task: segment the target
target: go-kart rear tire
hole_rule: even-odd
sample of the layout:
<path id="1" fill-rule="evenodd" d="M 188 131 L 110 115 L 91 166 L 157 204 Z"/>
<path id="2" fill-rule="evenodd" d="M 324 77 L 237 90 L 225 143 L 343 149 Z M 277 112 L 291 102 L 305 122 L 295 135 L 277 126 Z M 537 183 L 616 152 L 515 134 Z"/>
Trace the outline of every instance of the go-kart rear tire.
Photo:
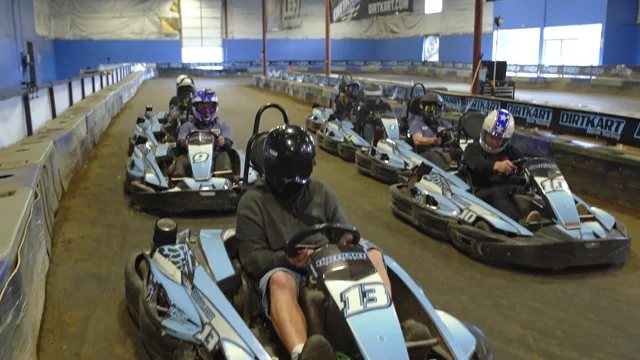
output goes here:
<path id="1" fill-rule="evenodd" d="M 143 280 L 138 273 L 137 269 L 141 261 L 144 261 L 144 257 L 142 253 L 136 252 L 131 254 L 127 261 L 124 274 L 125 278 L 125 299 L 127 310 L 136 324 L 136 326 L 139 326 L 139 302 L 144 292 Z"/>

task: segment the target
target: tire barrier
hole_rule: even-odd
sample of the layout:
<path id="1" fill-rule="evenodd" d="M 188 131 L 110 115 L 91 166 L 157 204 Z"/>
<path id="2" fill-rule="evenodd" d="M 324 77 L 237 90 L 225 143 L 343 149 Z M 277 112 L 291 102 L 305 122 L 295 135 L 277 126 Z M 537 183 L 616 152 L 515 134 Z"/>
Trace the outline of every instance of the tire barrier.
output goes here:
<path id="1" fill-rule="evenodd" d="M 0 241 L 0 359 L 37 359 L 37 343 L 44 306 L 46 278 L 50 260 L 54 220 L 61 198 L 66 190 L 75 170 L 80 167 L 89 152 L 98 142 L 111 120 L 136 93 L 143 82 L 157 75 L 155 68 L 148 68 L 144 71 L 134 72 L 120 81 L 92 94 L 49 121 L 35 133 L 0 151 L 0 208 L 5 209 L 0 224 L 0 232 L 3 236 Z"/>
<path id="2" fill-rule="evenodd" d="M 532 124 L 521 121 L 512 142 L 527 155 L 553 158 L 558 164 L 574 191 L 591 196 L 634 210 L 640 209 L 640 183 L 632 181 L 640 176 L 640 152 L 630 151 L 622 151 L 613 146 L 599 145 L 566 138 L 552 133 L 522 126 Z M 268 77 L 253 75 L 253 86 L 283 93 L 310 102 L 316 102 L 323 106 L 331 106 L 334 97 L 338 92 L 337 85 L 339 81 L 338 77 L 327 78 L 323 75 L 313 74 L 291 73 L 280 71 L 270 71 Z M 443 89 L 426 89 L 451 97 L 457 97 L 452 107 L 453 100 L 449 99 L 449 110 L 442 115 L 444 119 L 455 123 L 460 115 L 460 108 L 464 108 L 467 99 L 490 101 L 496 102 L 500 107 L 505 100 L 451 93 Z M 382 80 L 373 79 L 353 78 L 364 83 L 375 82 L 383 87 L 385 98 L 401 104 L 408 100 L 410 90 L 412 85 Z M 396 113 L 404 115 L 405 106 L 396 106 Z M 488 112 L 494 108 L 479 108 L 474 110 Z M 416 87 L 414 94 L 420 95 L 421 87 Z M 519 101 L 517 103 L 527 107 L 529 104 Z M 568 109 L 559 108 L 560 112 Z"/>

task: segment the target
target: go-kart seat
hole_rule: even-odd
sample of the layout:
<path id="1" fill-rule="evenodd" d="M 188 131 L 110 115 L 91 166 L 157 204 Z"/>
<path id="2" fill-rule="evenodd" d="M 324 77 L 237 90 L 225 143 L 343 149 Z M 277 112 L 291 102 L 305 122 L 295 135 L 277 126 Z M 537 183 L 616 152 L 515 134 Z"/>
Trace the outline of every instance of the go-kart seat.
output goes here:
<path id="1" fill-rule="evenodd" d="M 261 174 L 264 174 L 263 159 L 263 154 L 265 141 L 267 136 L 268 132 L 265 132 L 254 135 L 250 141 L 251 145 L 249 156 L 250 164 L 253 168 L 255 170 Z"/>
<path id="2" fill-rule="evenodd" d="M 466 139 L 470 139 L 474 141 L 478 141 L 482 128 L 484 122 L 485 114 L 481 112 L 472 111 L 465 113 L 460 117 L 458 125 L 458 139 L 460 140 L 462 135 L 464 135 Z"/>

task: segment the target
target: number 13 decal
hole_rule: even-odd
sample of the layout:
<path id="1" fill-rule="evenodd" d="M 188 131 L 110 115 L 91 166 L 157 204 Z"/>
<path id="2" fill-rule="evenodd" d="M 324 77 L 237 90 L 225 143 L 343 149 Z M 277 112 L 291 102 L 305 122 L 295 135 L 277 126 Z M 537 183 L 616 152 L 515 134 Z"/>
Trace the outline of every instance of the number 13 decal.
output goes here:
<path id="1" fill-rule="evenodd" d="M 350 287 L 343 291 L 340 296 L 342 303 L 342 308 L 345 318 L 368 311 L 380 309 L 388 307 L 391 305 L 391 299 L 383 283 L 366 283 L 362 284 L 357 284 Z"/>

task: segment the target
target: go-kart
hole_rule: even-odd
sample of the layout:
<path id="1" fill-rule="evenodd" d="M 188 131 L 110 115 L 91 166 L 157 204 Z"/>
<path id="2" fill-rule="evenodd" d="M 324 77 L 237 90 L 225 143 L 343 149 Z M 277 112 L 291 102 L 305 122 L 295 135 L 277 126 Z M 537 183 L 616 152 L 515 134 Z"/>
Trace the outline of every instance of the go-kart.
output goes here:
<path id="1" fill-rule="evenodd" d="M 590 206 L 572 192 L 555 162 L 546 158 L 527 158 L 513 162 L 518 168 L 510 180 L 513 186 L 512 199 L 524 215 L 536 209 L 542 216 L 542 220 L 530 223 L 513 220 L 476 196 L 469 173 L 463 164 L 455 176 L 432 166 L 421 165 L 416 171 L 419 181 L 412 185 L 405 183 L 392 185 L 390 189 L 390 206 L 394 214 L 429 235 L 451 240 L 455 247 L 470 257 L 493 263 L 543 269 L 558 270 L 573 267 L 624 263 L 629 255 L 631 239 L 626 227 L 602 209 Z"/>
<path id="2" fill-rule="evenodd" d="M 407 142 L 385 138 L 377 134 L 372 143 L 371 147 L 363 148 L 356 153 L 356 163 L 359 173 L 373 178 L 387 184 L 393 184 L 405 181 L 419 165 L 424 163 L 429 166 L 436 166 L 414 150 L 410 137 Z M 463 114 L 458 122 L 457 128 L 443 128 L 435 135 L 443 141 L 440 146 L 442 150 L 450 155 L 452 161 L 449 165 L 449 169 L 442 169 L 451 172 L 457 171 L 458 163 L 467 144 L 474 141 L 473 135 L 461 124 L 465 124 L 467 128 L 472 127 L 474 132 L 478 125 L 481 125 L 485 115 L 479 112 L 468 112 Z"/>
<path id="3" fill-rule="evenodd" d="M 163 129 L 167 114 L 164 112 L 154 113 L 152 105 L 146 105 L 144 116 L 136 118 L 136 125 L 134 129 L 134 134 L 129 139 L 128 157 L 132 155 L 136 142 L 139 137 L 141 137 L 149 141 L 152 146 L 155 146 L 164 141 L 166 137 L 166 135 Z"/>
<path id="4" fill-rule="evenodd" d="M 359 148 L 369 146 L 367 141 L 355 131 L 353 123 L 347 120 L 342 121 L 335 118 L 325 122 L 321 129 L 316 132 L 316 137 L 319 147 L 333 155 L 337 155 L 344 160 L 351 162 L 355 161 L 355 151 Z"/>
<path id="5" fill-rule="evenodd" d="M 188 155 L 192 176 L 182 177 L 173 177 L 172 170 L 176 158 L 174 154 L 176 150 L 174 144 L 160 144 L 153 146 L 140 137 L 128 162 L 124 189 L 130 194 L 133 203 L 148 211 L 157 211 L 167 213 L 181 213 L 195 211 L 235 211 L 238 201 L 248 186 L 252 186 L 262 173 L 256 171 L 255 162 L 261 162 L 263 146 L 266 132 L 259 133 L 259 125 L 263 112 L 269 108 L 275 108 L 282 112 L 284 123 L 289 124 L 288 114 L 279 104 L 267 104 L 259 109 L 255 117 L 253 134 L 247 145 L 246 152 L 232 148 L 226 150 L 231 160 L 231 170 L 215 171 L 215 157 L 218 150 L 214 145 L 218 135 L 209 131 L 195 131 L 189 134 L 186 139 Z"/>
<path id="6" fill-rule="evenodd" d="M 334 113 L 333 109 L 321 107 L 319 104 L 312 104 L 312 113 L 305 118 L 305 126 L 310 132 L 315 134 L 325 123 Z"/>
<path id="7" fill-rule="evenodd" d="M 151 250 L 134 252 L 125 265 L 125 293 L 127 310 L 138 326 L 143 343 L 153 359 L 202 359 L 265 360 L 290 358 L 268 321 L 261 314 L 257 285 L 242 269 L 237 256 L 239 245 L 235 230 L 205 229 L 196 233 L 185 230 L 178 232 L 177 224 L 169 219 L 160 219 L 156 224 Z M 479 329 L 433 307 L 422 290 L 392 258 L 385 256 L 394 297 L 392 302 L 380 277 L 360 243 L 365 242 L 353 226 L 334 224 L 320 224 L 297 233 L 287 244 L 285 251 L 288 256 L 296 256 L 301 247 L 317 248 L 306 263 L 307 276 L 300 288 L 300 304 L 307 320 L 309 336 L 319 334 L 327 339 L 341 359 L 469 359 L 488 360 L 493 358 L 487 339 Z M 329 241 L 323 246 L 305 245 L 304 240 L 316 234 L 324 234 Z M 404 332 L 400 324 L 417 323 L 422 331 Z M 348 245 L 344 240 L 346 234 L 352 239 Z"/>

